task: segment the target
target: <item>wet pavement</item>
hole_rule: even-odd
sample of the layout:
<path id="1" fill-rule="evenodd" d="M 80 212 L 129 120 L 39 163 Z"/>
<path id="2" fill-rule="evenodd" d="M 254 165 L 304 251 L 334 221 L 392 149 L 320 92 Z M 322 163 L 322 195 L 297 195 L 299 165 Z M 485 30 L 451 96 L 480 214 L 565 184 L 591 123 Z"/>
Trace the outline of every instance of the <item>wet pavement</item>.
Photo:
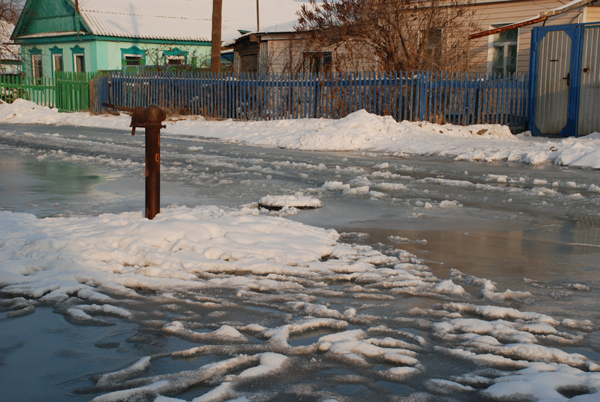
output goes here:
<path id="1" fill-rule="evenodd" d="M 264 195 L 308 194 L 323 200 L 324 207 L 285 216 L 309 225 L 337 229 L 345 242 L 368 245 L 384 252 L 391 247 L 403 248 L 428 266 L 438 279 L 452 278 L 452 267 L 466 275 L 493 280 L 498 288 L 533 292 L 535 300 L 506 302 L 506 306 L 550 315 L 557 318 L 588 319 L 600 324 L 598 308 L 600 277 L 600 194 L 593 189 L 600 184 L 598 171 L 546 165 L 535 167 L 520 164 L 456 162 L 438 158 L 399 159 L 386 154 L 304 152 L 246 146 L 241 144 L 162 133 L 162 206 L 183 205 L 190 207 L 201 205 L 236 206 L 255 203 Z M 31 213 L 39 217 L 83 216 L 141 210 L 144 204 L 143 135 L 132 136 L 126 131 L 71 127 L 0 124 L 0 210 Z M 0 386 L 7 401 L 29 401 L 43 393 L 45 400 L 89 400 L 99 393 L 92 387 L 94 376 L 126 367 L 141 357 L 185 349 L 196 345 L 188 340 L 161 334 L 143 323 L 112 319 L 114 326 L 101 328 L 73 325 L 47 307 L 39 307 L 34 315 L 12 319 L 0 312 Z M 308 400 L 318 398 L 310 392 L 355 398 L 399 396 L 424 391 L 422 380 L 402 383 L 383 380 L 354 367 L 326 366 L 317 371 L 303 366 L 301 379 L 289 380 L 289 389 L 305 389 Z M 374 305 L 361 313 L 390 318 L 409 308 L 435 305 L 439 300 L 423 298 L 400 298 L 387 302 L 369 300 Z M 239 306 L 224 310 L 229 321 L 244 321 L 253 315 L 259 322 L 280 322 L 279 315 L 297 313 L 258 306 Z M 473 372 L 472 364 L 434 353 L 422 359 L 434 360 L 439 372 L 426 374 L 432 378 Z M 152 369 L 152 374 L 174 373 L 214 361 L 218 354 L 191 359 L 160 360 Z M 567 349 L 600 361 L 600 332 L 587 333 L 586 342 Z M 370 187 L 362 192 L 326 191 L 321 187 L 327 182 L 350 184 L 351 188 Z M 356 305 L 356 299 L 326 296 L 318 297 L 321 302 L 333 305 Z M 310 333 L 291 341 L 292 346 L 313 343 L 320 333 Z M 205 393 L 211 388 L 198 387 L 176 396 L 188 400 Z M 568 286 L 577 283 L 589 288 L 581 293 Z M 425 336 L 427 331 L 413 327 L 402 329 Z M 465 281 L 464 288 L 477 294 L 479 288 Z M 477 400 L 478 396 L 460 395 L 457 400 Z M 263 387 L 276 389 L 277 377 Z M 284 400 L 287 394 L 282 390 L 274 400 Z M 345 377 L 360 376 L 352 382 L 339 379 Z M 160 319 L 147 312 L 145 320 Z M 235 296 L 219 295 L 224 300 L 234 300 Z"/>

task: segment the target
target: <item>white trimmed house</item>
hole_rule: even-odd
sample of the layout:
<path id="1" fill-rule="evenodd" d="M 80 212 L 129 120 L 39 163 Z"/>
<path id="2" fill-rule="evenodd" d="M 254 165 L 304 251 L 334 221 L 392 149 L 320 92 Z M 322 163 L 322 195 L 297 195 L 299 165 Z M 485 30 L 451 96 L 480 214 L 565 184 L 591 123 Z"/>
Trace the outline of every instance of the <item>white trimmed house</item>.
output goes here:
<path id="1" fill-rule="evenodd" d="M 27 0 L 22 13 L 10 38 L 20 45 L 24 71 L 34 77 L 52 77 L 56 71 L 84 72 L 132 68 L 146 64 L 185 64 L 197 66 L 207 62 L 210 52 L 211 12 L 210 0 L 59 0 Z"/>

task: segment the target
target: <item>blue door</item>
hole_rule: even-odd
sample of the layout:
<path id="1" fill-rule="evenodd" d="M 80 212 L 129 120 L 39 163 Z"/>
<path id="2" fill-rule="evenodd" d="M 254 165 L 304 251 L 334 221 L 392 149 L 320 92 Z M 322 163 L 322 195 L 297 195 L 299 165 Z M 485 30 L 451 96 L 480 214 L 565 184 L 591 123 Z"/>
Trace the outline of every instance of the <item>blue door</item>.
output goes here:
<path id="1" fill-rule="evenodd" d="M 532 32 L 532 50 L 531 65 L 532 81 L 530 109 L 530 127 L 533 135 L 560 136 L 569 136 L 576 135 L 577 117 L 578 73 L 580 41 L 580 27 L 572 25 L 568 26 L 536 28 Z"/>

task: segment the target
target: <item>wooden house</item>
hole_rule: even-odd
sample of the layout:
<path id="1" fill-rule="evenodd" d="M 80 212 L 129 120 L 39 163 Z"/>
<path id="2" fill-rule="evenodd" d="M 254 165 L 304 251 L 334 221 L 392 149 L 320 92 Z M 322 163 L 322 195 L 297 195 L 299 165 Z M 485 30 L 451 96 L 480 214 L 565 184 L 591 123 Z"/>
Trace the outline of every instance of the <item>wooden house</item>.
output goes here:
<path id="1" fill-rule="evenodd" d="M 199 65 L 208 61 L 210 53 L 211 12 L 210 0 L 189 1 L 185 0 L 171 0 L 167 2 L 159 0 L 27 0 L 22 13 L 10 38 L 20 45 L 24 71 L 32 77 L 52 77 L 56 71 L 84 72 L 136 68 L 141 65 L 163 65 L 178 64 Z"/>
<path id="2" fill-rule="evenodd" d="M 461 69 L 472 71 L 505 74 L 527 72 L 529 68 L 531 33 L 532 28 L 544 25 L 559 25 L 600 21 L 600 2 L 592 0 L 575 0 L 568 3 L 557 0 L 476 0 L 469 6 L 474 12 L 473 20 L 480 26 L 481 32 L 467 32 L 463 41 L 468 42 L 468 51 Z M 257 72 L 261 73 L 341 71 L 377 71 L 377 63 L 368 49 L 362 51 L 365 56 L 352 64 L 340 63 L 339 59 L 344 57 L 344 49 L 311 49 L 306 42 L 306 35 L 294 29 L 295 21 L 291 21 L 256 32 L 249 32 L 226 44 L 226 48 L 234 50 L 234 72 Z M 440 45 L 444 44 L 444 35 L 442 31 Z M 362 50 L 354 48 L 354 53 Z"/>

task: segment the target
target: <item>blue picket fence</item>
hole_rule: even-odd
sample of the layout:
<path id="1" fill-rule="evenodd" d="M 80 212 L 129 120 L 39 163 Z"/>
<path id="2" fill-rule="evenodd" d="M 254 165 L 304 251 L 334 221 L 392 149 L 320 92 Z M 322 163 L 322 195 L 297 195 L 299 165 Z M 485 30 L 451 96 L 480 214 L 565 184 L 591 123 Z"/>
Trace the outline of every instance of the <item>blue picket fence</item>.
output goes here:
<path id="1" fill-rule="evenodd" d="M 136 75 L 116 73 L 96 78 L 93 103 L 93 111 L 100 113 L 108 110 L 101 105 L 106 102 L 133 108 L 157 104 L 170 114 L 199 115 L 217 119 L 262 120 L 313 118 L 341 118 L 355 111 L 364 109 L 371 113 L 392 116 L 395 120 L 426 121 L 443 124 L 475 124 L 492 123 L 508 125 L 514 130 L 526 129 L 529 82 L 527 74 L 503 76 L 474 73 L 428 72 L 307 74 L 258 76 L 254 74 L 168 73 L 143 72 Z"/>

